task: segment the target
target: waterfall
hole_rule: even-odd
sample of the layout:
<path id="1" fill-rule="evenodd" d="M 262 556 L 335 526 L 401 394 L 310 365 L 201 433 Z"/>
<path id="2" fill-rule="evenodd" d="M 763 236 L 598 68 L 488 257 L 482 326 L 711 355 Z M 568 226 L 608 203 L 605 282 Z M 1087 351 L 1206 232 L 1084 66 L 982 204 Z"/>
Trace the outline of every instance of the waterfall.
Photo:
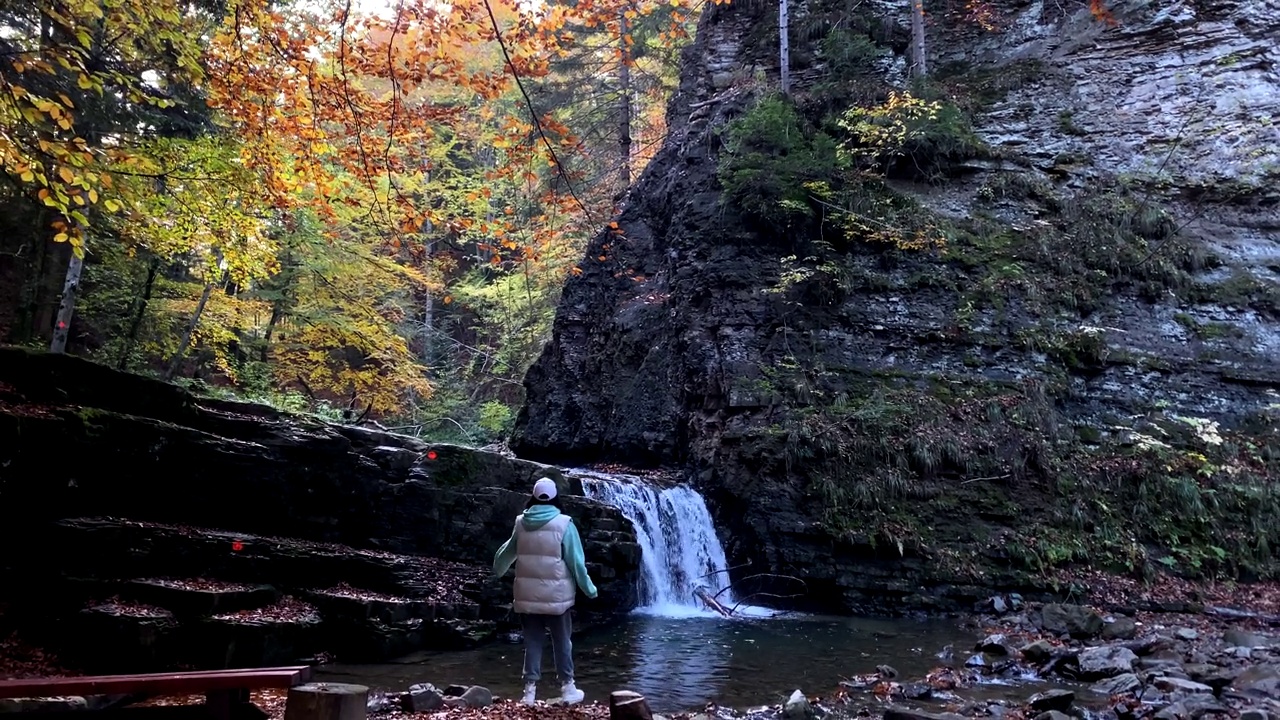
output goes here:
<path id="1" fill-rule="evenodd" d="M 704 587 L 724 605 L 733 608 L 725 554 L 702 496 L 688 486 L 661 488 L 647 484 L 643 479 L 624 475 L 610 475 L 585 471 L 573 471 L 582 479 L 585 492 L 590 497 L 618 508 L 634 525 L 642 553 L 640 596 L 641 612 L 666 616 L 697 615 L 710 614 L 693 594 L 696 587 Z"/>

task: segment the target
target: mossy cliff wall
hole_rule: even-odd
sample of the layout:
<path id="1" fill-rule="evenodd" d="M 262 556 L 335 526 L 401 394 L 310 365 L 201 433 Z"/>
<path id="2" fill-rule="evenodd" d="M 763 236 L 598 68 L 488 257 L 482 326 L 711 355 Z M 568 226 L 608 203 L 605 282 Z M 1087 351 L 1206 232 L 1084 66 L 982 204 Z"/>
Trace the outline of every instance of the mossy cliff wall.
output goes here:
<path id="1" fill-rule="evenodd" d="M 549 344 L 526 378 L 528 395 L 513 445 L 522 458 L 688 466 L 712 502 L 734 561 L 804 577 L 812 603 L 834 609 L 900 609 L 968 603 L 994 587 L 1051 590 L 1067 579 L 1062 569 L 1082 564 L 1140 573 L 1275 575 L 1280 538 L 1275 351 L 1280 344 L 1280 221 L 1276 132 L 1264 99 L 1278 97 L 1275 2 L 1112 3 L 1116 27 L 1095 21 L 1087 11 L 1042 3 L 997 5 L 1001 31 L 982 31 L 929 4 L 932 79 L 906 82 L 906 8 L 829 1 L 804 4 L 792 15 L 794 98 L 761 104 L 777 88 L 776 7 L 751 2 L 709 7 L 684 58 L 679 91 L 670 104 L 668 141 L 629 194 L 615 231 L 600 234 L 565 291 Z M 909 143 L 887 148 L 869 132 L 878 125 L 909 129 Z M 907 89 L 933 112 L 915 116 L 891 91 Z"/>

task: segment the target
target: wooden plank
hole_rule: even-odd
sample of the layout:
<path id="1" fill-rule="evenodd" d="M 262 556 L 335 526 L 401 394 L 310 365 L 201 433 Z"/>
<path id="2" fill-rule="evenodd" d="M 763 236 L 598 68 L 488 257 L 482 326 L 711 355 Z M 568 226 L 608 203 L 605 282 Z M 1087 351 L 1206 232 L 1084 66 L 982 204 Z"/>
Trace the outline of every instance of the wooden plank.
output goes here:
<path id="1" fill-rule="evenodd" d="M 307 666 L 296 667 L 201 671 L 186 673 L 162 673 L 134 675 L 98 676 L 63 678 L 40 678 L 0 681 L 0 698 L 143 693 L 154 696 L 197 694 L 225 690 L 273 688 L 286 689 L 310 680 L 311 668 Z"/>

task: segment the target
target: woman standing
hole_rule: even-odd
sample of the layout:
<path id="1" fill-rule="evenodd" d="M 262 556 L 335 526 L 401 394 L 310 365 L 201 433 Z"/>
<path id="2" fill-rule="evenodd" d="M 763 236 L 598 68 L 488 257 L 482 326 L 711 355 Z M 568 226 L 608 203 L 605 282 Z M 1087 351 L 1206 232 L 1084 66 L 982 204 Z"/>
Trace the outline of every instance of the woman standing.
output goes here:
<path id="1" fill-rule="evenodd" d="M 555 664 L 561 685 L 561 702 L 574 705 L 584 700 L 584 693 L 576 688 L 572 655 L 572 624 L 571 611 L 579 588 L 589 598 L 595 598 L 598 592 L 586 569 L 580 536 L 571 519 L 560 511 L 557 499 L 557 485 L 552 479 L 542 478 L 536 482 L 525 510 L 516 520 L 511 538 L 496 552 L 493 571 L 500 578 L 515 564 L 514 598 L 513 609 L 521 620 L 525 646 L 523 677 L 524 684 L 523 704 L 531 705 L 535 702 L 546 639 L 550 635 Z"/>

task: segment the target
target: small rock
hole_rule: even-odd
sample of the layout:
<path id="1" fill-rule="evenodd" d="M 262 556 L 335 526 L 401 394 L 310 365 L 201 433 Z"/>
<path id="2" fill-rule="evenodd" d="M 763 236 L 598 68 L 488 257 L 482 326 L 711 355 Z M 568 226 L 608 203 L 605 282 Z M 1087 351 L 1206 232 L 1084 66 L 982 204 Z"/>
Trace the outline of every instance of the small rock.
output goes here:
<path id="1" fill-rule="evenodd" d="M 876 665 L 876 669 L 881 679 L 892 680 L 898 676 L 898 671 L 894 668 L 886 664 Z"/>
<path id="2" fill-rule="evenodd" d="M 908 699 L 917 700 L 928 699 L 932 697 L 932 688 L 925 684 L 921 683 L 908 683 L 901 686 L 901 691 L 904 697 Z"/>
<path id="3" fill-rule="evenodd" d="M 407 709 L 405 702 L 407 697 L 407 693 L 370 693 L 366 705 L 368 713 L 373 714 L 381 714 L 390 712 L 399 709 Z"/>
<path id="4" fill-rule="evenodd" d="M 1262 636 L 1235 628 L 1224 631 L 1223 640 L 1226 645 L 1230 647 L 1244 647 L 1252 649 L 1259 647 L 1267 647 L 1271 645 L 1272 641 Z"/>
<path id="5" fill-rule="evenodd" d="M 783 716 L 787 720 L 806 720 L 813 717 L 814 713 L 813 709 L 806 697 L 798 688 L 793 692 L 784 705 Z"/>
<path id="6" fill-rule="evenodd" d="M 1004 614 L 1008 609 L 1008 605 L 1002 596 L 997 595 L 990 598 L 989 602 L 992 610 L 998 614 Z"/>
<path id="7" fill-rule="evenodd" d="M 1163 692 L 1185 694 L 1212 694 L 1213 690 L 1210 686 L 1187 679 L 1167 676 L 1160 676 L 1153 680 L 1154 686 Z"/>
<path id="8" fill-rule="evenodd" d="M 1008 597 L 1010 607 L 1015 611 L 1020 610 L 1025 604 L 1022 596 L 1018 593 L 1011 593 Z"/>
<path id="9" fill-rule="evenodd" d="M 1185 671 L 1190 679 L 1210 686 L 1216 691 L 1229 686 L 1236 677 L 1239 672 L 1211 664 L 1195 664 L 1184 666 Z"/>
<path id="10" fill-rule="evenodd" d="M 1058 711 L 1066 711 L 1074 704 L 1075 696 L 1073 692 L 1059 689 L 1053 689 L 1032 696 L 1028 701 L 1028 705 L 1037 712 Z"/>
<path id="11" fill-rule="evenodd" d="M 987 667 L 987 663 L 982 654 L 976 654 L 971 656 L 966 660 L 965 665 L 966 667 L 977 668 Z"/>
<path id="12" fill-rule="evenodd" d="M 1019 651 L 1026 661 L 1035 664 L 1041 664 L 1048 661 L 1052 657 L 1053 646 L 1048 642 L 1043 640 L 1039 640 L 1023 646 Z"/>
<path id="13" fill-rule="evenodd" d="M 411 713 L 430 712 L 441 709 L 445 705 L 442 693 L 429 683 L 421 683 L 410 686 L 407 693 L 402 697 L 402 705 L 406 711 Z"/>
<path id="14" fill-rule="evenodd" d="M 1241 710 L 1239 720 L 1270 720 L 1269 715 L 1266 711 L 1255 708 Z"/>
<path id="15" fill-rule="evenodd" d="M 1176 702 L 1158 711 L 1154 716 L 1157 720 L 1197 720 L 1211 714 L 1218 715 L 1228 713 L 1227 708 L 1210 695 L 1192 695 Z"/>
<path id="16" fill-rule="evenodd" d="M 1070 716 L 1062 712 L 1055 710 L 1051 710 L 1039 714 L 1035 716 L 1035 720 L 1073 720 Z"/>
<path id="17" fill-rule="evenodd" d="M 936 714 L 921 710 L 917 710 L 900 706 L 891 706 L 884 711 L 883 720 L 966 720 L 964 717 L 955 713 L 944 713 Z"/>
<path id="18" fill-rule="evenodd" d="M 1107 696 L 1128 694 L 1136 691 L 1142 687 L 1142 683 L 1138 676 L 1132 673 L 1126 673 L 1107 679 L 1103 680 L 1093 685 L 1090 689 L 1096 693 Z"/>
<path id="19" fill-rule="evenodd" d="M 1189 641 L 1193 641 L 1199 638 L 1198 632 L 1193 628 L 1178 628 L 1175 632 L 1175 637 L 1182 640 Z"/>
<path id="20" fill-rule="evenodd" d="M 1011 654 L 1009 648 L 1006 644 L 1006 636 L 1003 634 L 993 634 L 980 641 L 976 644 L 974 649 L 980 652 L 996 655 L 1005 656 Z"/>
<path id="21" fill-rule="evenodd" d="M 1138 657 L 1129 649 L 1121 646 L 1103 646 L 1090 648 L 1081 652 L 1077 658 L 1080 677 L 1085 680 L 1097 680 L 1131 672 Z"/>
<path id="22" fill-rule="evenodd" d="M 1104 626 L 1101 635 L 1103 639 L 1112 640 L 1127 640 L 1132 639 L 1136 636 L 1137 630 L 1136 624 L 1133 619 L 1126 617 L 1120 617 Z"/>
<path id="23" fill-rule="evenodd" d="M 460 697 L 470 688 L 467 686 L 455 685 L 448 685 L 442 692 L 445 697 Z"/>

